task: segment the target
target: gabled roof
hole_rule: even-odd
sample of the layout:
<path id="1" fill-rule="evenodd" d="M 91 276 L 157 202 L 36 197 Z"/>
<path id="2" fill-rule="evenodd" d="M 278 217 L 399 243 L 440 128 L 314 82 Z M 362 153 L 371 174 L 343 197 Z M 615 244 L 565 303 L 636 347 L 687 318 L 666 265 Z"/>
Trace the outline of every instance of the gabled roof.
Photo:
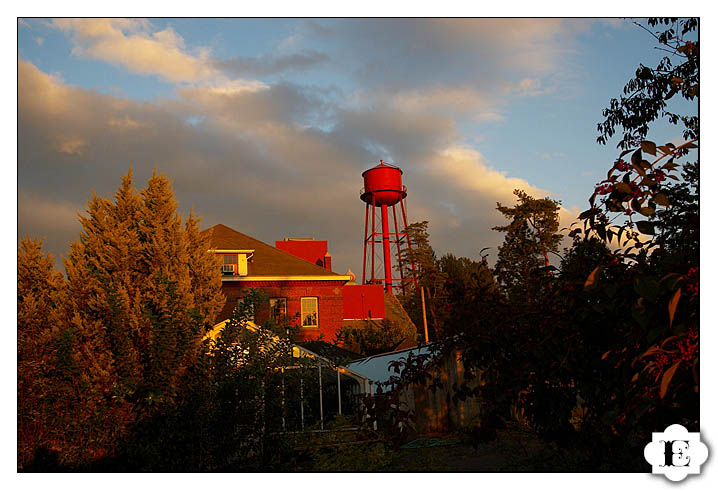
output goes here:
<path id="1" fill-rule="evenodd" d="M 415 357 L 419 355 L 427 355 L 428 359 L 421 363 L 425 364 L 436 356 L 432 344 L 426 345 L 420 345 L 412 348 L 374 355 L 362 359 L 354 360 L 346 364 L 346 368 L 376 383 L 386 384 L 394 376 L 399 376 L 390 364 L 397 361 L 406 361 L 410 354 Z M 390 390 L 392 387 L 385 387 L 384 391 Z"/>
<path id="2" fill-rule="evenodd" d="M 331 361 L 343 365 L 351 361 L 363 358 L 363 356 L 338 346 L 322 341 L 300 341 L 295 344 Z"/>
<path id="3" fill-rule="evenodd" d="M 348 280 L 349 278 L 337 274 L 304 260 L 289 253 L 278 249 L 247 235 L 241 233 L 222 224 L 218 224 L 201 232 L 202 236 L 209 237 L 210 248 L 217 250 L 254 250 L 253 257 L 248 263 L 248 275 L 245 279 L 258 276 L 275 277 L 300 277 L 305 276 L 309 279 L 327 279 Z"/>

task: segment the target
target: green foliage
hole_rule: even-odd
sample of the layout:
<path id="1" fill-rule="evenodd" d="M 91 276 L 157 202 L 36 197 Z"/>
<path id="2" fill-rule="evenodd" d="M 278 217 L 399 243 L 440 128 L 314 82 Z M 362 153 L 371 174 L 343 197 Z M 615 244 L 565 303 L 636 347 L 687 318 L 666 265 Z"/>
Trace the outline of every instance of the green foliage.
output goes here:
<path id="1" fill-rule="evenodd" d="M 545 276 L 545 268 L 549 266 L 548 254 L 557 252 L 562 235 L 558 234 L 559 222 L 558 213 L 560 202 L 548 198 L 536 199 L 519 190 L 514 190 L 518 203 L 512 207 L 506 207 L 497 202 L 497 209 L 511 222 L 507 225 L 494 227 L 492 229 L 506 233 L 504 241 L 499 250 L 495 270 L 496 276 L 508 295 L 517 301 L 529 302 L 538 295 L 534 287 L 542 285 L 541 276 Z"/>
<path id="2" fill-rule="evenodd" d="M 395 350 L 403 341 L 407 340 L 414 341 L 416 338 L 416 333 L 413 327 L 402 325 L 389 319 L 383 319 L 378 321 L 370 320 L 353 322 L 350 327 L 345 328 L 343 332 L 344 342 L 344 347 L 349 350 L 367 356 L 383 353 Z"/>

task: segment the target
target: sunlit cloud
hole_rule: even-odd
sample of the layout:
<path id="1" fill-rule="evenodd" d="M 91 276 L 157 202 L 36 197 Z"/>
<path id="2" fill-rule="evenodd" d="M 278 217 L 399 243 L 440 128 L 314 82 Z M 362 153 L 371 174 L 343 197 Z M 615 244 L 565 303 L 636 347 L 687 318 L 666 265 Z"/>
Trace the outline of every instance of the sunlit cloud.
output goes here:
<path id="1" fill-rule="evenodd" d="M 146 75 L 156 75 L 173 82 L 198 82 L 216 77 L 217 73 L 208 62 L 206 55 L 195 56 L 186 52 L 183 39 L 170 28 L 152 33 L 150 24 L 147 20 L 129 19 L 71 19 L 66 18 L 53 20 L 55 26 L 72 36 L 75 47 L 73 51 L 76 55 L 98 59 L 123 66 L 135 73 Z"/>
<path id="2" fill-rule="evenodd" d="M 73 53 L 78 56 L 97 59 L 122 66 L 136 74 L 157 76 L 168 81 L 176 83 L 210 83 L 218 80 L 226 82 L 226 77 L 214 67 L 208 49 L 201 47 L 191 50 L 187 49 L 183 38 L 170 27 L 156 32 L 149 21 L 141 19 L 74 19 L 64 18 L 54 20 L 52 25 L 71 36 L 74 46 Z"/>
<path id="3" fill-rule="evenodd" d="M 209 87 L 183 87 L 177 92 L 179 99 L 143 103 L 68 86 L 24 60 L 19 60 L 19 114 L 22 156 L 19 172 L 20 192 L 33 195 L 47 193 L 47 200 L 70 202 L 80 196 L 88 198 L 93 187 L 99 194 L 111 194 L 131 164 L 140 187 L 155 167 L 173 180 L 179 203 L 205 217 L 205 227 L 221 222 L 269 242 L 287 235 L 313 235 L 330 241 L 337 269 L 356 268 L 361 256 L 361 238 L 352 233 L 362 228 L 363 206 L 358 197 L 362 172 L 384 158 L 402 166 L 409 191 L 410 221 L 429 220 L 436 251 L 475 256 L 479 244 L 497 247 L 502 237 L 490 229 L 502 221 L 495 209 L 496 202 L 513 203 L 513 190 L 519 188 L 541 197 L 548 193 L 517 177 L 512 177 L 492 168 L 478 150 L 461 144 L 463 137 L 452 117 L 418 117 L 419 99 L 400 110 L 399 105 L 344 107 L 340 99 L 327 100 L 319 90 L 287 84 L 268 85 L 254 90 L 219 91 Z M 42 231 L 36 212 L 32 220 L 21 214 L 19 225 L 22 233 Z M 318 129 L 316 121 L 332 121 L 328 128 Z M 436 100 L 448 96 L 435 92 Z"/>
<path id="4" fill-rule="evenodd" d="M 122 117 L 113 116 L 109 119 L 108 124 L 113 127 L 128 129 L 137 129 L 147 125 L 149 123 L 139 122 L 131 118 L 127 115 L 120 116 Z"/>
<path id="5" fill-rule="evenodd" d="M 65 138 L 56 143 L 55 147 L 59 153 L 64 153 L 70 155 L 78 155 L 82 154 L 83 150 L 88 146 L 88 142 L 80 137 L 68 137 L 70 138 Z"/>
<path id="6" fill-rule="evenodd" d="M 443 178 L 451 180 L 454 187 L 467 189 L 481 193 L 485 196 L 500 198 L 511 196 L 514 189 L 521 189 L 534 196 L 542 196 L 549 193 L 533 186 L 523 179 L 512 177 L 508 177 L 503 173 L 488 167 L 485 162 L 485 158 L 477 151 L 472 148 L 463 146 L 455 146 L 441 151 L 431 165 L 429 172 L 435 179 Z"/>

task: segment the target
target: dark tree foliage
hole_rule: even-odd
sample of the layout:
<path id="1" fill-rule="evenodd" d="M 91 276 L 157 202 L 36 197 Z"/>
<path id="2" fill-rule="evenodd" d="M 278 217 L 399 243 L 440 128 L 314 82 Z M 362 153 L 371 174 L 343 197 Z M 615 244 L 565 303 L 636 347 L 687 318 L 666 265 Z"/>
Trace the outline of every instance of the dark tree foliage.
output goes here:
<path id="1" fill-rule="evenodd" d="M 516 301 L 530 303 L 539 293 L 534 289 L 543 283 L 540 276 L 546 274 L 545 268 L 549 266 L 549 253 L 557 253 L 562 235 L 557 233 L 559 228 L 558 210 L 560 203 L 549 198 L 536 199 L 519 190 L 514 190 L 518 203 L 511 208 L 497 203 L 497 209 L 510 221 L 507 225 L 493 227 L 493 230 L 506 232 L 505 239 L 499 250 L 495 270 L 496 278 L 504 288 L 509 297 Z"/>
<path id="2" fill-rule="evenodd" d="M 623 151 L 589 201 L 591 208 L 581 214 L 585 236 L 595 235 L 604 240 L 618 240 L 621 248 L 615 251 L 614 263 L 622 269 L 622 277 L 632 286 L 623 293 L 630 300 L 631 328 L 625 348 L 606 351 L 606 360 L 614 365 L 627 364 L 634 370 L 626 409 L 619 412 L 619 421 L 656 427 L 671 418 L 697 431 L 698 419 L 699 342 L 698 337 L 699 304 L 698 299 L 699 269 L 699 162 L 686 162 L 699 143 L 699 119 L 692 115 L 679 115 L 668 111 L 668 100 L 678 95 L 688 102 L 699 98 L 699 44 L 696 38 L 698 23 L 697 19 L 649 19 L 648 26 L 663 28 L 653 35 L 667 55 L 654 71 L 640 66 L 641 82 L 633 79 L 626 88 L 634 91 L 635 97 L 614 101 L 605 114 L 607 118 L 599 127 L 599 141 L 604 143 L 618 125 L 623 129 L 623 138 L 619 144 Z M 673 124 L 683 124 L 684 143 L 659 145 L 643 139 L 652 123 L 666 117 Z M 598 293 L 610 293 L 610 285 L 603 281 L 605 267 L 599 266 L 589 277 L 588 285 Z M 620 227 L 612 223 L 622 217 L 626 220 Z M 642 99 L 654 106 L 635 105 Z M 630 153 L 630 162 L 622 160 Z"/>
<path id="3" fill-rule="evenodd" d="M 429 340 L 441 340 L 454 333 L 456 329 L 455 316 L 462 312 L 463 306 L 471 303 L 485 291 L 493 291 L 497 288 L 493 274 L 484 258 L 479 262 L 463 257 L 457 257 L 450 253 L 438 258 L 429 242 L 428 221 L 409 224 L 407 229 L 412 245 L 412 250 L 402 249 L 402 262 L 413 261 L 416 266 L 416 277 L 419 288 L 424 288 Z M 421 334 L 423 331 L 423 320 L 421 298 L 421 292 L 410 288 L 408 294 L 399 298 Z"/>
<path id="4" fill-rule="evenodd" d="M 522 205 L 530 201 L 523 195 L 515 208 L 499 207 L 512 223 L 499 229 L 507 234 L 497 264 L 497 275 L 508 294 L 472 287 L 464 289 L 471 301 L 453 310 L 447 323 L 457 323 L 457 334 L 443 341 L 441 350 L 461 353 L 468 380 L 458 388 L 457 398 L 475 397 L 482 410 L 476 438 L 491 438 L 506 420 L 522 420 L 542 437 L 565 451 L 565 460 L 554 470 L 646 470 L 643 449 L 653 433 L 677 422 L 692 431 L 699 431 L 699 342 L 699 209 L 698 162 L 683 162 L 698 145 L 698 117 L 672 113 L 668 101 L 677 95 L 690 101 L 698 98 L 698 42 L 694 40 L 698 23 L 695 19 L 650 19 L 647 26 L 663 28 L 653 35 L 660 48 L 669 53 L 654 70 L 641 65 L 620 98 L 611 101 L 598 128 L 601 144 L 619 130 L 621 153 L 589 199 L 590 208 L 578 216 L 584 225 L 569 231 L 574 243 L 565 251 L 558 272 L 540 274 L 546 251 L 556 250 L 543 245 L 532 223 L 518 219 Z M 686 143 L 658 145 L 644 139 L 653 123 L 662 118 L 682 126 Z M 418 379 L 416 365 L 406 367 L 409 380 Z"/>
<path id="5" fill-rule="evenodd" d="M 198 361 L 184 378 L 185 391 L 175 405 L 136 426 L 122 448 L 121 457 L 125 465 L 131 470 L 170 472 L 232 471 L 270 469 L 287 457 L 282 440 L 273 436 L 279 430 L 283 415 L 282 396 L 282 368 L 300 363 L 292 360 L 291 337 L 294 329 L 289 325 L 277 325 L 271 322 L 263 326 L 252 323 L 253 313 L 267 300 L 258 290 L 251 290 L 242 300 L 232 316 L 214 339 L 207 338 L 204 343 L 205 356 Z"/>
<path id="6" fill-rule="evenodd" d="M 419 330 L 423 335 L 423 316 L 421 296 L 421 292 L 423 288 L 427 320 L 430 335 L 430 339 L 435 339 L 437 335 L 441 335 L 442 313 L 440 306 L 445 302 L 444 295 L 444 285 L 447 277 L 440 269 L 437 262 L 436 254 L 429 242 L 428 221 L 424 221 L 409 224 L 405 230 L 408 234 L 411 248 L 401 248 L 397 263 L 407 265 L 412 263 L 414 267 L 410 272 L 416 281 L 418 289 L 415 289 L 413 283 L 407 282 L 408 290 L 400 299 L 405 309 Z"/>
<path id="7" fill-rule="evenodd" d="M 687 140 L 697 139 L 699 132 L 699 120 L 697 115 L 679 115 L 670 110 L 669 101 L 678 94 L 689 101 L 699 96 L 699 43 L 695 37 L 698 26 L 698 19 L 654 18 L 648 20 L 648 26 L 652 28 L 665 26 L 664 30 L 654 32 L 641 24 L 635 24 L 649 32 L 659 44 L 659 48 L 667 53 L 654 69 L 641 64 L 636 70 L 635 77 L 626 84 L 620 97 L 611 99 L 609 107 L 603 110 L 604 121 L 598 124 L 599 135 L 597 141 L 604 145 L 616 132 L 617 127 L 621 127 L 622 135 L 616 147 L 625 150 L 634 147 L 647 136 L 651 123 L 659 119 L 666 118 L 671 124 L 683 124 L 683 137 Z"/>

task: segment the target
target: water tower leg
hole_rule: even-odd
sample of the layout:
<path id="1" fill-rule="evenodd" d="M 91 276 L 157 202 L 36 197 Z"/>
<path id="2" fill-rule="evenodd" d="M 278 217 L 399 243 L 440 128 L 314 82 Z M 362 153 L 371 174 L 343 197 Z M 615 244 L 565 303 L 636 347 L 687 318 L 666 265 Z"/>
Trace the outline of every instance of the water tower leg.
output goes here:
<path id="1" fill-rule="evenodd" d="M 371 238 L 372 236 L 371 257 L 371 282 L 373 285 L 375 278 L 375 266 L 374 262 L 375 254 L 375 242 L 376 231 L 375 222 L 376 208 L 375 199 L 372 194 L 372 231 Z"/>
<path id="2" fill-rule="evenodd" d="M 367 243 L 369 239 L 367 235 L 368 231 L 368 221 L 369 205 L 367 202 L 366 204 L 365 223 L 364 244 L 363 263 L 362 284 L 366 284 L 366 255 Z"/>
<path id="3" fill-rule="evenodd" d="M 396 234 L 395 239 L 397 247 L 397 258 L 400 277 L 400 283 L 402 294 L 406 295 L 404 276 L 401 247 L 400 243 L 401 241 L 396 212 L 396 205 L 392 206 L 395 229 Z"/>
<path id="4" fill-rule="evenodd" d="M 382 224 L 383 246 L 385 277 L 385 292 L 392 292 L 391 267 L 391 262 L 390 241 L 389 237 L 390 233 L 388 218 L 388 209 L 387 205 L 383 204 L 381 206 Z"/>

